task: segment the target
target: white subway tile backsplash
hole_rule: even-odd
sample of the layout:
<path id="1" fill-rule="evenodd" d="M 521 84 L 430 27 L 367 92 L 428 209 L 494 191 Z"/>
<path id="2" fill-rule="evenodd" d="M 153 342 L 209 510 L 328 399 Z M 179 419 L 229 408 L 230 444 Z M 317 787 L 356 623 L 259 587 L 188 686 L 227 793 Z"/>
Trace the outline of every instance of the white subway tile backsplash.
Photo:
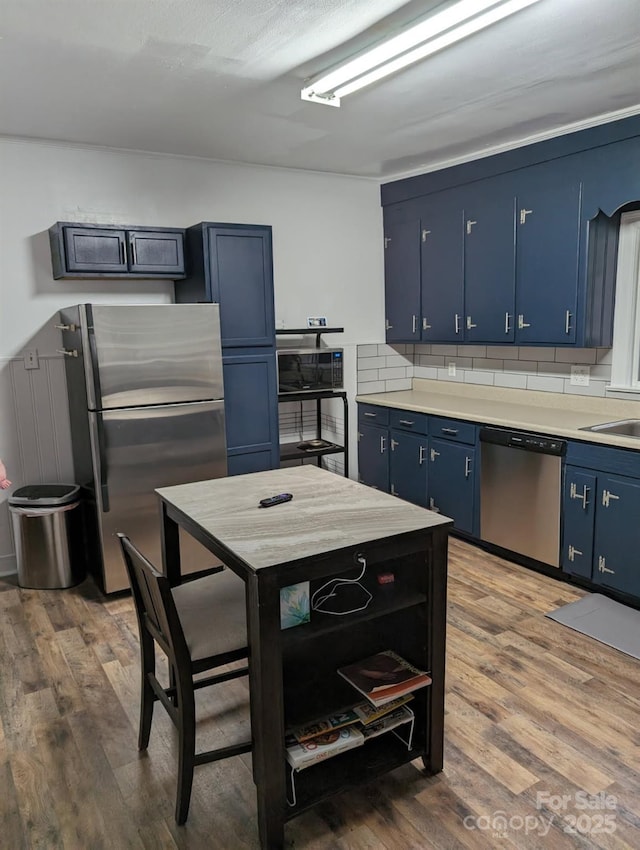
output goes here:
<path id="1" fill-rule="evenodd" d="M 555 358 L 557 362 L 565 362 L 577 364 L 591 364 L 596 362 L 597 349 L 569 349 L 557 348 Z"/>
<path id="2" fill-rule="evenodd" d="M 510 360 L 504 359 L 504 372 L 525 372 L 533 374 L 536 374 L 538 365 L 537 362 L 531 361 Z"/>
<path id="3" fill-rule="evenodd" d="M 447 367 L 450 363 L 454 363 L 457 369 L 473 369 L 473 360 L 470 358 L 461 357 L 455 356 L 457 357 L 445 357 L 444 360 Z"/>
<path id="4" fill-rule="evenodd" d="M 418 356 L 419 355 L 426 355 L 431 354 L 432 347 L 431 344 L 421 344 L 423 343 L 414 345 L 414 355 Z"/>
<path id="5" fill-rule="evenodd" d="M 386 357 L 381 356 L 358 358 L 358 370 L 367 369 L 373 369 L 384 368 L 386 365 Z"/>
<path id="6" fill-rule="evenodd" d="M 518 358 L 524 360 L 547 361 L 551 361 L 555 360 L 555 348 L 531 347 L 518 347 Z"/>
<path id="7" fill-rule="evenodd" d="M 378 380 L 379 381 L 363 382 L 362 384 L 358 383 L 358 394 L 377 393 L 386 391 L 385 382 Z"/>
<path id="8" fill-rule="evenodd" d="M 494 385 L 494 373 L 490 372 L 474 371 L 465 370 L 463 374 L 465 383 L 473 384 Z"/>
<path id="9" fill-rule="evenodd" d="M 425 366 L 444 367 L 445 363 L 445 357 L 430 354 L 426 355 L 418 355 L 418 364 L 421 366 Z"/>
<path id="10" fill-rule="evenodd" d="M 438 379 L 438 368 L 431 366 L 425 366 L 419 365 L 414 368 L 414 377 L 424 379 Z"/>
<path id="11" fill-rule="evenodd" d="M 494 382 L 495 386 L 522 389 L 527 389 L 527 376 L 523 373 L 521 374 L 505 372 L 496 372 L 494 376 Z"/>
<path id="12" fill-rule="evenodd" d="M 527 389 L 546 392 L 553 392 L 560 393 L 564 392 L 565 382 L 563 378 L 548 377 L 535 375 L 529 375 L 527 379 Z"/>
<path id="13" fill-rule="evenodd" d="M 461 345 L 456 347 L 458 356 L 468 358 L 485 358 L 487 355 L 487 350 L 486 346 L 478 345 L 473 345 L 463 346 Z"/>
<path id="14" fill-rule="evenodd" d="M 383 368 L 379 369 L 379 376 L 378 376 L 380 380 L 386 380 L 404 378 L 408 377 L 406 372 L 409 371 L 406 367 L 401 367 L 399 368 Z"/>
<path id="15" fill-rule="evenodd" d="M 601 349 L 596 349 L 596 363 L 601 365 L 608 364 L 610 365 L 612 362 L 612 349 L 599 348 Z"/>
<path id="16" fill-rule="evenodd" d="M 454 357 L 458 354 L 458 346 L 454 345 L 444 345 L 432 344 L 431 349 L 431 353 L 435 355 L 451 356 Z"/>
<path id="17" fill-rule="evenodd" d="M 363 383 L 378 380 L 378 369 L 372 369 L 370 370 L 358 370 L 357 375 L 357 379 L 359 387 Z"/>
<path id="18" fill-rule="evenodd" d="M 362 344 L 357 346 L 357 358 L 366 357 L 377 356 L 378 352 L 378 344 Z"/>
<path id="19" fill-rule="evenodd" d="M 412 378 L 402 378 L 404 379 L 389 380 L 385 381 L 385 391 L 393 391 L 410 390 L 412 383 Z"/>
<path id="20" fill-rule="evenodd" d="M 463 370 L 458 370 L 455 376 L 450 376 L 448 373 L 448 369 L 437 369 L 437 376 L 438 380 L 443 380 L 453 382 L 464 383 L 464 374 Z"/>
<path id="21" fill-rule="evenodd" d="M 518 349 L 511 346 L 487 346 L 486 351 L 486 357 L 490 359 L 518 359 Z"/>
<path id="22" fill-rule="evenodd" d="M 391 356 L 386 356 L 386 367 L 407 367 L 412 366 L 411 361 L 406 357 L 402 355 L 395 355 Z"/>
<path id="23" fill-rule="evenodd" d="M 605 381 L 596 381 L 590 380 L 589 386 L 575 386 L 570 384 L 570 380 L 565 380 L 565 387 L 564 391 L 566 394 L 577 395 L 584 395 L 601 397 L 605 397 L 607 382 Z"/>
<path id="24" fill-rule="evenodd" d="M 503 360 L 480 358 L 473 358 L 472 366 L 473 370 L 500 372 L 503 371 Z"/>

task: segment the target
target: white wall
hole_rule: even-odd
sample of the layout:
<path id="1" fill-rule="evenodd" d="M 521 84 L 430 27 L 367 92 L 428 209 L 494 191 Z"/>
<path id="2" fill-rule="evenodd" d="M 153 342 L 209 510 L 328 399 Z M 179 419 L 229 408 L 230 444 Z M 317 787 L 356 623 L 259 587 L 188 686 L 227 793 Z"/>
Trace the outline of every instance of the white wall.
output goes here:
<path id="1" fill-rule="evenodd" d="M 58 220 L 183 227 L 205 220 L 273 225 L 273 239 L 276 317 L 289 327 L 305 325 L 307 315 L 327 315 L 330 324 L 345 327 L 345 334 L 326 341 L 345 346 L 346 383 L 355 422 L 356 343 L 383 342 L 384 312 L 381 209 L 377 182 L 324 174 L 217 163 L 203 160 L 94 149 L 0 138 L 0 451 L 15 485 L 73 478 L 64 392 L 59 336 L 53 327 L 59 307 L 82 302 L 146 302 L 171 300 L 172 285 L 166 282 L 52 280 L 47 229 Z M 12 568 L 14 560 L 6 498 L 11 491 L 0 491 L 0 573 Z M 28 371 L 23 368 L 24 352 L 36 348 L 41 368 Z M 351 428 L 351 451 L 355 470 L 355 428 Z"/>

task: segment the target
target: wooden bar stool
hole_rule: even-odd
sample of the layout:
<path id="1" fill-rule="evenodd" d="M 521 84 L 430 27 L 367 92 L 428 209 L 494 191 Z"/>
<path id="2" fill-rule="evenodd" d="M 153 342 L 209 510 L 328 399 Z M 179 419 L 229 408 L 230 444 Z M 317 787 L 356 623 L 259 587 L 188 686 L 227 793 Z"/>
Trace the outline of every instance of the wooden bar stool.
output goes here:
<path id="1" fill-rule="evenodd" d="M 142 555 L 125 535 L 118 533 L 132 589 L 139 629 L 141 656 L 141 701 L 138 749 L 145 750 L 148 746 L 155 700 L 162 704 L 179 732 L 179 760 L 175 819 L 178 824 L 185 823 L 188 813 L 195 766 L 252 751 L 251 741 L 199 753 L 195 751 L 196 724 L 194 690 L 248 675 L 248 667 L 220 672 L 204 679 L 194 680 L 195 675 L 248 657 L 246 626 L 245 588 L 241 579 L 227 569 L 171 588 L 168 580 Z M 155 646 L 156 642 L 167 657 L 174 687 L 163 688 L 155 676 Z"/>

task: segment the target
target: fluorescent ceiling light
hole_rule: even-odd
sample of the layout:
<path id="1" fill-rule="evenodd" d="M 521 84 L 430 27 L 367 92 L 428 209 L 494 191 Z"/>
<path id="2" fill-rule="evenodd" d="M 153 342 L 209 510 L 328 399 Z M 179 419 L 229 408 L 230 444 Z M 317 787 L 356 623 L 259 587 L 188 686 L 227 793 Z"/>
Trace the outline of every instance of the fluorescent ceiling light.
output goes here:
<path id="1" fill-rule="evenodd" d="M 301 95 L 303 99 L 339 107 L 341 97 L 352 93 L 447 47 L 531 5 L 540 0 L 461 0 L 451 6 L 316 79 L 302 89 Z"/>

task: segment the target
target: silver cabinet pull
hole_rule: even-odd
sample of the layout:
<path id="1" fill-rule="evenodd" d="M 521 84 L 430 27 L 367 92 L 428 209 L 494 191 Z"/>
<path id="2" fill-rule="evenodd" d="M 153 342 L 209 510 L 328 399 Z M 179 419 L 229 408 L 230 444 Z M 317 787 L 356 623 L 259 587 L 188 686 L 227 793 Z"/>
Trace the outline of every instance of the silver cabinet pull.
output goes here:
<path id="1" fill-rule="evenodd" d="M 426 242 L 427 241 L 427 237 L 431 232 L 430 230 L 424 229 L 422 231 L 422 242 Z"/>
<path id="2" fill-rule="evenodd" d="M 460 315 L 456 313 L 455 316 L 455 333 L 458 334 L 460 333 Z"/>
<path id="3" fill-rule="evenodd" d="M 381 454 L 385 452 L 386 448 L 385 443 L 386 438 L 383 434 L 380 437 L 380 452 Z"/>
<path id="4" fill-rule="evenodd" d="M 384 240 L 384 248 L 386 249 L 391 242 L 391 237 L 385 237 Z"/>
<path id="5" fill-rule="evenodd" d="M 390 442 L 391 447 L 391 451 L 394 451 L 396 446 L 399 444 L 398 441 L 397 441 L 392 438 Z"/>
<path id="6" fill-rule="evenodd" d="M 365 412 L 364 415 L 366 417 L 377 418 L 377 416 L 378 414 L 370 412 Z"/>
<path id="7" fill-rule="evenodd" d="M 521 209 L 520 212 L 520 217 L 519 221 L 521 225 L 525 224 L 526 222 L 526 217 L 531 214 L 532 214 L 533 210 Z"/>
<path id="8" fill-rule="evenodd" d="M 56 324 L 53 326 L 57 329 L 64 331 L 74 332 L 79 328 L 75 324 L 71 323 L 72 324 Z"/>
<path id="9" fill-rule="evenodd" d="M 568 310 L 566 311 L 565 322 L 565 332 L 567 335 L 570 334 L 572 329 L 571 324 L 571 319 L 572 315 L 570 311 Z"/>
<path id="10" fill-rule="evenodd" d="M 530 327 L 530 323 L 526 323 L 524 320 L 524 315 L 519 313 L 518 318 L 518 329 L 522 329 Z"/>
<path id="11" fill-rule="evenodd" d="M 465 478 L 469 477 L 471 473 L 471 464 L 472 458 L 466 455 L 465 460 Z"/>
<path id="12" fill-rule="evenodd" d="M 435 461 L 436 457 L 440 456 L 440 453 L 436 451 L 433 447 L 430 451 L 430 459 L 433 463 Z"/>
<path id="13" fill-rule="evenodd" d="M 425 459 L 425 447 L 420 445 L 419 450 L 419 465 L 422 465 Z"/>
<path id="14" fill-rule="evenodd" d="M 132 254 L 132 260 L 134 265 L 138 264 L 137 263 L 137 257 L 136 242 L 135 237 L 132 237 L 130 243 L 131 250 Z"/>
<path id="15" fill-rule="evenodd" d="M 387 318 L 385 321 L 385 330 L 393 329 L 393 324 L 392 326 Z"/>
<path id="16" fill-rule="evenodd" d="M 399 420 L 399 424 L 405 425 L 410 427 L 414 425 L 414 421 L 410 420 L 403 419 Z"/>
<path id="17" fill-rule="evenodd" d="M 126 263 L 126 245 L 124 241 L 124 240 L 120 242 L 120 248 L 121 262 L 124 266 Z"/>
<path id="18" fill-rule="evenodd" d="M 582 495 L 577 493 L 577 486 L 574 481 L 570 486 L 570 498 L 572 499 L 581 500 L 582 502 L 583 509 L 587 509 L 589 502 L 588 497 L 590 492 L 590 488 L 585 485 L 583 489 Z M 603 500 L 604 498 L 604 491 L 603 493 Z"/>
<path id="19" fill-rule="evenodd" d="M 473 220 L 467 220 L 466 225 L 466 231 L 467 235 L 471 234 L 472 230 L 472 227 L 477 224 L 477 221 Z"/>
<path id="20" fill-rule="evenodd" d="M 468 330 L 469 330 L 478 326 L 476 324 L 472 322 L 472 317 L 469 315 L 466 320 L 466 326 Z"/>
<path id="21" fill-rule="evenodd" d="M 442 427 L 441 429 L 441 433 L 450 435 L 455 436 L 458 434 L 458 429 L 457 429 Z"/>
<path id="22" fill-rule="evenodd" d="M 568 550 L 568 560 L 572 562 L 575 560 L 576 555 L 582 556 L 583 552 L 571 545 L 569 545 Z"/>
<path id="23" fill-rule="evenodd" d="M 435 504 L 433 497 L 430 497 L 429 502 L 429 509 L 435 512 L 440 512 L 440 510 Z"/>
<path id="24" fill-rule="evenodd" d="M 431 329 L 432 326 L 427 322 L 427 318 L 423 316 L 422 325 L 422 329 L 424 330 Z"/>
<path id="25" fill-rule="evenodd" d="M 56 353 L 58 353 L 68 357 L 78 357 L 78 351 L 75 349 L 70 350 L 64 349 L 56 349 Z"/>
<path id="26" fill-rule="evenodd" d="M 416 334 L 417 324 L 417 316 L 413 314 L 412 319 L 412 332 Z"/>
<path id="27" fill-rule="evenodd" d="M 602 505 L 605 507 L 609 507 L 610 500 L 618 500 L 621 498 L 608 490 L 603 490 L 602 495 Z"/>
<path id="28" fill-rule="evenodd" d="M 397 496 L 399 495 L 397 491 L 395 489 L 395 485 L 391 483 L 391 487 L 390 491 L 391 495 Z"/>
<path id="29" fill-rule="evenodd" d="M 606 560 L 604 556 L 599 556 L 598 561 L 598 570 L 602 573 L 615 574 L 615 570 L 609 569 L 606 565 Z"/>
<path id="30" fill-rule="evenodd" d="M 511 329 L 510 324 L 510 316 L 508 312 L 506 312 L 505 315 L 505 334 L 509 334 Z"/>

